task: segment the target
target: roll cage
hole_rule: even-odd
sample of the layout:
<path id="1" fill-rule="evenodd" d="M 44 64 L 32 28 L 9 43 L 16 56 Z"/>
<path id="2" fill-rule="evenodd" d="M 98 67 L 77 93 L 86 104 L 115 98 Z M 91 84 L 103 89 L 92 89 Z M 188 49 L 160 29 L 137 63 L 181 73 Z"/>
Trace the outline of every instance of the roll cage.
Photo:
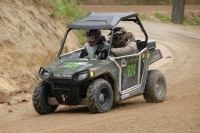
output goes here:
<path id="1" fill-rule="evenodd" d="M 67 38 L 68 33 L 73 29 L 81 29 L 85 30 L 92 29 L 107 30 L 111 30 L 110 46 L 109 48 L 108 55 L 110 54 L 112 41 L 113 39 L 114 29 L 119 22 L 122 21 L 132 21 L 139 25 L 145 37 L 145 41 L 143 43 L 144 46 L 142 47 L 146 47 L 148 40 L 148 36 L 139 18 L 137 13 L 133 12 L 120 13 L 118 12 L 89 12 L 84 18 L 68 25 L 67 28 L 68 28 L 61 43 L 61 45 L 59 51 L 57 55 L 57 59 L 59 59 L 61 55 L 65 42 Z"/>

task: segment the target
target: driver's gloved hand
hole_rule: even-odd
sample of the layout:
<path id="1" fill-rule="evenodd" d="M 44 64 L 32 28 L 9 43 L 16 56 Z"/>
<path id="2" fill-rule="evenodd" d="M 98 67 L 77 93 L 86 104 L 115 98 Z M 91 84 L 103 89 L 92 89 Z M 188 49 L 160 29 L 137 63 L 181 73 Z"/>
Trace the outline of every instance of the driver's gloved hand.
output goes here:
<path id="1" fill-rule="evenodd" d="M 84 48 L 81 52 L 80 56 L 79 57 L 79 58 L 83 58 L 88 55 L 86 48 L 85 50 Z"/>
<path id="2" fill-rule="evenodd" d="M 100 59 L 105 60 L 107 58 L 108 54 L 108 50 L 104 49 L 106 50 L 101 51 L 100 58 Z"/>

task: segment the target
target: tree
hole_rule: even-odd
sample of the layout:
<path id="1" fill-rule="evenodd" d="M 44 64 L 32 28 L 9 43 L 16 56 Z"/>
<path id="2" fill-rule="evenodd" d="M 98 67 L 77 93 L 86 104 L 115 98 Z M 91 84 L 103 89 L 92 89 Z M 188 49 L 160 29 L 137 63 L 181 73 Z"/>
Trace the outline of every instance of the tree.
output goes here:
<path id="1" fill-rule="evenodd" d="M 185 1 L 186 0 L 173 0 L 172 7 L 172 14 L 171 19 L 172 23 L 178 24 L 182 24 L 183 23 L 184 15 Z"/>

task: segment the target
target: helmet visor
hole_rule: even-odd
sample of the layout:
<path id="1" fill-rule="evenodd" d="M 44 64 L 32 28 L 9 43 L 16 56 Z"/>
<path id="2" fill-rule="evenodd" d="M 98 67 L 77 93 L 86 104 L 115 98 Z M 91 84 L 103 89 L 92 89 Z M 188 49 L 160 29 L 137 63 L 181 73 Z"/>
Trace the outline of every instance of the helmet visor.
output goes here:
<path id="1" fill-rule="evenodd" d="M 86 39 L 87 37 L 87 41 L 95 41 L 95 36 L 87 36 Z"/>
<path id="2" fill-rule="evenodd" d="M 113 38 L 113 43 L 119 42 L 118 41 L 121 39 L 120 35 L 114 35 Z"/>
<path id="3" fill-rule="evenodd" d="M 89 36 L 87 37 L 86 37 L 88 42 L 90 46 L 93 46 L 95 42 L 95 36 Z"/>

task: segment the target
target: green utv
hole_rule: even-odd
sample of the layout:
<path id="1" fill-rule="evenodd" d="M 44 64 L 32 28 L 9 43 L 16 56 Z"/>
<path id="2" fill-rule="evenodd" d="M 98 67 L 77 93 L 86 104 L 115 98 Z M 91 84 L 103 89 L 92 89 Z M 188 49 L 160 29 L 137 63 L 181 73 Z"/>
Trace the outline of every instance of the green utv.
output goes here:
<path id="1" fill-rule="evenodd" d="M 165 78 L 161 72 L 157 70 L 149 70 L 149 65 L 163 57 L 159 49 L 156 49 L 156 41 L 148 41 L 148 36 L 139 18 L 137 13 L 133 12 L 120 13 L 116 12 L 89 12 L 83 19 L 68 25 L 67 30 L 65 34 L 55 61 L 45 67 L 41 67 L 39 71 L 39 75 L 42 80 L 37 86 L 33 93 L 32 99 L 33 101 L 33 105 L 37 113 L 42 115 L 52 113 L 56 110 L 59 105 L 87 105 L 91 113 L 101 113 L 110 111 L 112 107 L 113 103 L 130 98 L 135 96 L 142 95 L 147 102 L 161 102 L 164 100 L 166 93 L 166 82 Z M 83 58 L 79 58 L 82 48 L 69 53 L 62 54 L 64 46 L 68 33 L 73 29 L 79 30 L 84 29 L 82 30 L 94 29 L 107 30 L 110 32 L 108 56 L 105 60 Z M 128 55 L 117 57 L 111 56 L 112 43 L 114 31 L 114 28 L 122 21 L 125 23 L 131 23 L 139 25 L 139 27 L 146 38 L 136 41 L 138 49 L 137 54 Z"/>

